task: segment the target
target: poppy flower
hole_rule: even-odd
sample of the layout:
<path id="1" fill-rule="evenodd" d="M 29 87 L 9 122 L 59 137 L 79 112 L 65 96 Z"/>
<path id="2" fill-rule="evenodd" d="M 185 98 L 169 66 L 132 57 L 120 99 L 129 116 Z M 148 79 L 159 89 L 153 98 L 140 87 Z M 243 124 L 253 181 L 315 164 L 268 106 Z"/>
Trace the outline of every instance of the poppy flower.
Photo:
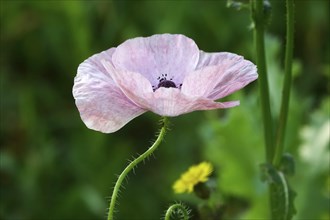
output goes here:
<path id="1" fill-rule="evenodd" d="M 238 55 L 226 52 L 214 53 L 207 53 L 200 50 L 192 39 L 180 34 L 161 34 L 148 37 L 139 37 L 128 40 L 118 46 L 94 55 L 87 59 L 79 65 L 77 74 L 74 80 L 73 93 L 76 105 L 80 113 L 81 118 L 88 128 L 106 133 L 116 132 L 131 120 L 147 111 L 151 111 L 159 115 L 172 117 L 199 110 L 207 110 L 233 107 L 239 105 L 239 101 L 221 102 L 216 101 L 244 87 L 244 86 L 258 78 L 256 66 L 251 62 Z"/>

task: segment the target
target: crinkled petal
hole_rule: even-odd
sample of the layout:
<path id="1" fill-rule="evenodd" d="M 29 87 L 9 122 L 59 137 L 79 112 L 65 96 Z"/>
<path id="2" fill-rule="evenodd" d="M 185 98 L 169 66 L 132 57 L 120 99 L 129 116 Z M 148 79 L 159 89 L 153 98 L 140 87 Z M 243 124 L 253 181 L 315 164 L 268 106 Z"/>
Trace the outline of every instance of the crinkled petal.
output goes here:
<path id="1" fill-rule="evenodd" d="M 243 57 L 236 54 L 227 52 L 209 53 L 200 50 L 199 59 L 196 69 L 200 69 L 209 66 L 219 65 L 223 65 L 226 60 L 227 63 L 227 60 L 231 60 L 234 62 L 236 62 L 244 59 Z"/>
<path id="2" fill-rule="evenodd" d="M 206 98 L 210 94 L 223 78 L 224 74 L 221 74 L 226 71 L 226 66 L 222 65 L 218 66 L 209 66 L 205 67 L 202 69 L 197 70 L 187 76 L 184 80 L 181 88 L 182 94 L 183 92 L 186 96 L 195 97 L 202 97 Z"/>
<path id="3" fill-rule="evenodd" d="M 182 35 L 176 34 L 177 35 L 167 34 L 162 34 L 160 35 L 154 35 L 150 37 L 140 37 L 128 40 L 118 46 L 113 56 L 113 63 L 116 69 L 121 69 L 142 74 L 146 78 L 148 79 L 153 86 L 157 86 L 159 82 L 157 77 L 162 77 L 162 74 L 167 74 L 167 79 L 172 79 L 177 85 L 181 84 L 186 74 L 195 70 L 199 57 L 199 49 L 193 40 Z"/>
<path id="4" fill-rule="evenodd" d="M 113 79 L 125 95 L 127 97 L 134 103 L 142 108 L 147 108 L 148 105 L 146 100 L 147 98 L 146 94 L 154 92 L 150 83 L 145 77 L 138 73 L 128 71 L 119 69 L 115 69 L 113 65 L 111 63 L 104 60 L 103 63 L 104 66 Z"/>
<path id="5" fill-rule="evenodd" d="M 248 60 L 245 60 L 240 56 L 228 53 L 213 53 L 209 54 L 200 52 L 202 53 L 199 65 L 199 69 L 189 75 L 183 80 L 182 91 L 187 96 L 208 98 L 214 100 L 222 98 L 242 88 L 254 80 L 258 78 L 256 66 Z"/>
<path id="6" fill-rule="evenodd" d="M 202 98 L 193 98 L 185 96 L 179 89 L 175 88 L 166 88 L 162 87 L 158 89 L 148 97 L 149 105 L 148 107 L 150 111 L 163 116 L 176 116 L 187 113 L 199 110 L 208 110 L 222 108 L 227 108 L 235 106 L 239 104 L 239 102 L 230 102 L 226 103 L 214 102 L 213 100 Z"/>
<path id="7" fill-rule="evenodd" d="M 104 62 L 104 65 L 115 81 L 121 89 L 126 96 L 133 102 L 137 105 L 144 109 L 146 109 L 163 116 L 176 116 L 198 110 L 205 110 L 223 108 L 228 108 L 233 107 L 239 104 L 238 101 L 221 103 L 205 98 L 188 97 L 179 90 L 181 89 L 173 88 L 166 88 L 162 87 L 158 88 L 154 93 L 152 89 L 151 85 L 148 80 L 144 78 L 141 74 L 122 70 L 115 69 L 109 62 Z"/>
<path id="8" fill-rule="evenodd" d="M 139 107 L 127 98 L 113 80 L 100 61 L 105 60 L 111 62 L 111 57 L 116 48 L 111 48 L 111 49 L 95 55 L 89 58 L 79 65 L 77 76 L 75 77 L 73 89 L 73 95 L 75 99 L 76 105 L 80 113 L 81 118 L 88 128 L 106 133 L 114 132 L 118 130 L 131 120 L 147 111 Z"/>

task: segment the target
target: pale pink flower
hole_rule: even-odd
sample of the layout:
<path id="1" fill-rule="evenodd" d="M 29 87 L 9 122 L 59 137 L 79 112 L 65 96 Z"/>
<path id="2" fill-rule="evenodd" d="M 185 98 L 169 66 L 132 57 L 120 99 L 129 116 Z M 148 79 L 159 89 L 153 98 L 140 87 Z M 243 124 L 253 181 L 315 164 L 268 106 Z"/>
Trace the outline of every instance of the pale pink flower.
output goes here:
<path id="1" fill-rule="evenodd" d="M 147 111 L 151 111 L 162 116 L 176 116 L 198 110 L 207 110 L 223 108 L 228 108 L 239 105 L 239 101 L 219 102 L 213 101 L 224 97 L 242 88 L 249 83 L 257 79 L 257 69 L 253 63 L 236 54 L 224 52 L 216 53 L 206 53 L 200 50 L 192 39 L 178 34 L 161 34 L 148 37 L 140 37 L 128 40 L 123 43 L 116 48 L 111 48 L 89 58 L 79 65 L 77 75 L 74 80 L 73 95 L 82 119 L 88 128 L 107 133 L 115 132 L 131 120 Z"/>

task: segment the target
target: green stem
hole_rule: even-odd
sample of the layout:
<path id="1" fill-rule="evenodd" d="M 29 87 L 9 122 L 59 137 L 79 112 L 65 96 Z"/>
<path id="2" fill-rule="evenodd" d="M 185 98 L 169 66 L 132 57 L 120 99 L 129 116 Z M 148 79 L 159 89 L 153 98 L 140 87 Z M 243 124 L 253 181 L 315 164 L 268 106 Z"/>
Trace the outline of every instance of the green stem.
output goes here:
<path id="1" fill-rule="evenodd" d="M 108 218 L 106 219 L 110 220 L 113 220 L 113 215 L 115 207 L 116 201 L 120 187 L 122 183 L 122 182 L 130 171 L 139 163 L 145 159 L 155 151 L 164 138 L 167 128 L 168 124 L 168 120 L 165 116 L 162 121 L 163 125 L 157 138 L 153 145 L 145 152 L 137 158 L 131 162 L 129 164 L 120 175 L 115 185 L 112 195 L 109 207 Z"/>
<path id="2" fill-rule="evenodd" d="M 285 70 L 284 83 L 282 93 L 282 100 L 279 120 L 279 124 L 277 129 L 276 142 L 276 149 L 275 156 L 273 162 L 274 166 L 279 166 L 283 154 L 284 148 L 284 140 L 286 128 L 288 111 L 289 105 L 290 93 L 292 74 L 292 64 L 294 32 L 294 4 L 293 0 L 286 0 L 287 12 L 286 38 L 285 64 Z"/>
<path id="3" fill-rule="evenodd" d="M 259 81 L 258 79 L 260 97 L 262 118 L 264 128 L 265 150 L 266 156 L 266 160 L 268 163 L 272 163 L 274 153 L 273 130 L 272 118 L 270 106 L 270 101 L 268 81 L 265 48 L 265 44 L 264 35 L 265 27 L 264 2 L 263 0 L 252 0 L 252 15 L 254 20 L 255 26 L 255 44 L 256 48 L 257 64 L 259 76 Z M 276 188 L 271 185 L 269 187 L 269 199 L 271 212 L 272 214 L 275 207 L 275 196 L 274 198 Z M 271 219 L 275 220 L 273 214 Z"/>
<path id="4" fill-rule="evenodd" d="M 254 0 L 252 7 L 253 13 L 255 25 L 255 42 L 256 48 L 257 64 L 259 76 L 259 89 L 262 113 L 263 124 L 264 128 L 264 134 L 266 150 L 266 154 L 267 162 L 271 162 L 274 154 L 273 129 L 272 119 L 271 114 L 270 105 L 269 90 L 267 73 L 266 58 L 265 51 L 264 32 L 265 26 L 264 9 L 263 0 Z"/>
<path id="5" fill-rule="evenodd" d="M 170 220 L 171 216 L 175 209 L 178 209 L 182 214 L 183 220 L 187 220 L 189 219 L 189 215 L 188 210 L 187 211 L 185 207 L 183 207 L 185 206 L 179 203 L 175 204 L 174 204 L 169 207 L 166 212 L 165 216 L 165 220 Z"/>

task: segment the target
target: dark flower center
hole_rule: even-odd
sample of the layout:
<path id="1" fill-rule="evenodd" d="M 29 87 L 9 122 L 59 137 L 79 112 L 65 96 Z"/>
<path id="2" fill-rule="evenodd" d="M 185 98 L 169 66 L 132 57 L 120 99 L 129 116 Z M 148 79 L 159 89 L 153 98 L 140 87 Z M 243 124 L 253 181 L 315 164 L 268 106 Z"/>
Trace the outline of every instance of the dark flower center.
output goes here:
<path id="1" fill-rule="evenodd" d="M 158 85 L 158 88 L 163 87 L 167 88 L 174 87 L 172 88 L 177 88 L 176 84 L 172 81 L 170 80 L 161 80 Z"/>
<path id="2" fill-rule="evenodd" d="M 181 83 L 179 87 L 172 81 L 172 78 L 167 79 L 167 74 L 162 74 L 161 76 L 157 78 L 158 82 L 159 82 L 157 86 L 152 86 L 153 90 L 154 91 L 155 91 L 159 88 L 162 87 L 167 88 L 180 88 L 182 84 Z"/>

